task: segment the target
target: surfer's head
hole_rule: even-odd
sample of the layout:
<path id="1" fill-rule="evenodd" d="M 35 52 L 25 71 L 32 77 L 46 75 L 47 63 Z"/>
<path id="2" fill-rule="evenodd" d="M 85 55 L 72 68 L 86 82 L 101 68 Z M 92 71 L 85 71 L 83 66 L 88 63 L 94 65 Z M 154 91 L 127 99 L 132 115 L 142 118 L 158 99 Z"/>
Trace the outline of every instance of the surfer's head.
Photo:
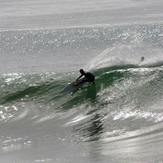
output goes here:
<path id="1" fill-rule="evenodd" d="M 145 59 L 144 57 L 141 57 L 141 58 L 142 63 Z"/>
<path id="2" fill-rule="evenodd" d="M 80 72 L 83 76 L 85 73 L 86 72 L 82 69 L 80 69 Z"/>

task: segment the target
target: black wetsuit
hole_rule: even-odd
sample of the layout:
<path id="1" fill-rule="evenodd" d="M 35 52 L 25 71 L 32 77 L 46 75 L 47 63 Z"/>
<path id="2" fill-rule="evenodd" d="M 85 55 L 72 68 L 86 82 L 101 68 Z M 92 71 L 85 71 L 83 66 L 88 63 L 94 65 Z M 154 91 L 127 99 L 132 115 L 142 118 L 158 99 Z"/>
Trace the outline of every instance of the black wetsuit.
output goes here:
<path id="1" fill-rule="evenodd" d="M 82 82 L 80 83 L 87 82 L 94 82 L 95 78 L 94 75 L 89 72 L 85 73 L 85 74 L 80 76 L 79 78 L 82 78 L 80 77 L 85 76 L 86 79 L 82 80 Z"/>

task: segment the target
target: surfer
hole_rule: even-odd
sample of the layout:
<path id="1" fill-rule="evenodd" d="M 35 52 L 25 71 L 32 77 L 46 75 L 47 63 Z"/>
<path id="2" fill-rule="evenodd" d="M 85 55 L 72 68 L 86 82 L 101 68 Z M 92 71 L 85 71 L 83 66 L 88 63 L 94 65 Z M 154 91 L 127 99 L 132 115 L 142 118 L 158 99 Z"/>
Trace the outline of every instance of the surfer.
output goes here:
<path id="1" fill-rule="evenodd" d="M 83 77 L 84 75 L 85 79 L 81 81 L 82 82 L 77 84 L 76 82 L 74 85 L 77 86 L 79 84 L 86 82 L 93 82 L 94 86 L 95 84 L 94 79 L 95 81 L 95 76 L 89 72 L 86 72 L 82 69 L 80 69 L 80 71 L 81 75 L 75 80 L 77 81 L 82 77 Z"/>
<path id="2" fill-rule="evenodd" d="M 146 59 L 144 57 L 141 57 L 140 62 L 142 62 Z"/>
<path id="3" fill-rule="evenodd" d="M 143 61 L 144 63 L 145 57 L 143 55 L 140 59 L 139 63 L 138 64 L 138 65 L 142 65 Z"/>

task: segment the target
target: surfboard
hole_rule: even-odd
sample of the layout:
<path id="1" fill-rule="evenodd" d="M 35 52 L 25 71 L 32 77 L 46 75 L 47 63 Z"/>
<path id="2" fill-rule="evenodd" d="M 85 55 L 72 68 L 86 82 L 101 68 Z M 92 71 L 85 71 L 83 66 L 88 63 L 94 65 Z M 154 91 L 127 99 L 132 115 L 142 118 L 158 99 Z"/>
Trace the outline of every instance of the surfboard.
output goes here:
<path id="1" fill-rule="evenodd" d="M 85 79 L 87 78 L 84 77 L 82 78 L 77 81 L 73 82 L 65 87 L 63 90 L 65 92 L 70 92 L 74 91 L 79 88 L 84 84 L 87 82 L 80 83 Z M 76 84 L 78 85 L 75 85 Z"/>

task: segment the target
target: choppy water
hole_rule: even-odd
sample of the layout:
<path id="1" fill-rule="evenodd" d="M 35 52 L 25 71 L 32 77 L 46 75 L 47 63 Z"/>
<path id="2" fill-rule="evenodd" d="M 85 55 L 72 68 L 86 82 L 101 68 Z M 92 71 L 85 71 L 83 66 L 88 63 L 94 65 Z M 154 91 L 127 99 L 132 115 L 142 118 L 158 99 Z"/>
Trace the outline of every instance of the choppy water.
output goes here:
<path id="1" fill-rule="evenodd" d="M 55 6 L 54 2 L 49 0 L 48 3 L 35 1 L 22 3 L 14 1 L 12 8 L 10 0 L 1 2 L 6 8 L 2 10 L 4 18 L 1 20 L 0 45 L 0 138 L 0 162 L 5 163 L 43 162 L 62 163 L 82 162 L 87 163 L 121 163 L 130 162 L 157 163 L 163 161 L 162 151 L 163 151 L 163 85 L 163 26 L 159 20 L 146 15 L 144 25 L 140 20 L 136 23 L 126 24 L 119 22 L 122 25 L 117 25 L 118 13 L 128 14 L 126 11 L 134 13 L 133 6 L 142 12 L 149 12 L 148 8 L 152 3 L 154 14 L 156 8 L 161 18 L 161 0 L 155 3 L 149 2 L 129 1 L 124 4 L 125 8 L 119 7 L 117 3 L 109 1 L 115 8 L 109 11 L 116 17 L 115 22 L 109 27 L 107 23 L 103 24 L 105 16 L 109 17 L 105 7 L 108 1 L 98 5 L 101 7 L 100 23 L 96 17 L 97 13 L 96 3 L 90 0 L 89 5 L 92 4 L 94 8 L 81 8 L 79 4 L 87 6 L 84 1 L 78 4 L 68 1 L 65 7 L 73 4 L 79 9 L 73 10 L 75 6 L 71 6 L 72 12 L 69 14 L 73 17 L 63 17 L 70 9 L 63 10 L 61 2 L 56 2 L 57 6 L 62 8 L 62 10 L 57 10 L 53 14 L 61 14 L 56 28 L 49 24 L 48 28 L 37 26 L 42 21 L 37 21 L 36 17 L 42 13 L 38 12 L 31 12 L 38 5 L 42 7 L 46 4 L 46 7 Z M 67 93 L 62 91 L 65 86 L 76 79 L 79 75 L 78 69 L 82 68 L 93 73 L 96 77 L 96 86 L 87 83 L 73 93 Z M 32 19 L 24 18 L 35 25 L 28 24 L 31 29 L 23 23 L 18 22 L 17 26 L 9 19 L 11 26 L 8 27 L 4 21 L 9 9 L 17 9 L 19 5 L 27 8 Z M 92 14 L 89 18 L 90 23 L 83 23 L 87 16 L 84 17 L 83 12 L 87 15 Z M 43 10 L 43 14 L 50 19 L 48 13 L 54 11 L 52 10 Z M 13 14 L 14 20 L 17 20 L 18 9 Z M 75 17 L 80 18 L 79 23 L 71 21 Z M 22 22 L 24 16 L 28 16 L 24 13 L 20 19 Z M 146 57 L 144 61 L 140 62 L 142 56 Z M 67 20 L 67 25 L 63 20 Z M 140 13 L 135 14 L 139 17 Z M 23 8 L 18 11 L 22 12 Z"/>

